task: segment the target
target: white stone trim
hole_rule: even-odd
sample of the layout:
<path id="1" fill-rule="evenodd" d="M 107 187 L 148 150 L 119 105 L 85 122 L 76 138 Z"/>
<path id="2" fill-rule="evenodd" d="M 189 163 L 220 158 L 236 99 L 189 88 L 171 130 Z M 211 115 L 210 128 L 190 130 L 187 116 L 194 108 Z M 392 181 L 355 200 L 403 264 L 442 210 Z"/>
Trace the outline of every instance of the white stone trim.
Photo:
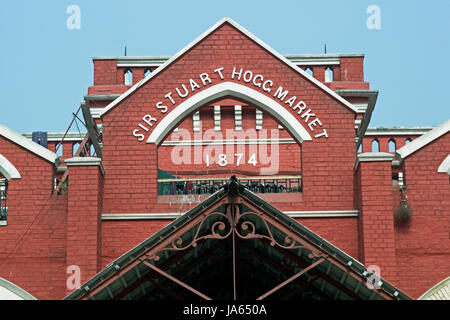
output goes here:
<path id="1" fill-rule="evenodd" d="M 340 65 L 340 58 L 345 57 L 364 57 L 364 54 L 285 54 L 283 56 L 296 65 L 308 66 L 327 65 Z M 95 60 L 117 60 L 117 67 L 158 67 L 166 62 L 171 56 L 107 56 L 103 57 L 99 56 L 92 59 Z"/>
<path id="2" fill-rule="evenodd" d="M 428 290 L 417 299 L 418 300 L 450 300 L 450 277 L 447 277 L 447 278 L 441 281 Z"/>
<path id="3" fill-rule="evenodd" d="M 158 74 L 193 47 L 205 38 L 215 30 L 225 23 L 228 23 L 244 34 L 256 43 L 304 77 L 347 107 L 356 114 L 359 111 L 350 103 L 318 80 L 308 74 L 300 68 L 259 39 L 237 23 L 230 18 L 226 17 L 219 21 L 196 39 L 190 43 L 176 54 L 166 61 L 158 68 L 153 72 L 152 72 L 134 85 L 119 97 L 103 109 L 101 116 L 103 117 L 104 115 L 141 86 Z"/>
<path id="4" fill-rule="evenodd" d="M 105 169 L 102 162 L 102 159 L 97 157 L 71 157 L 73 158 L 66 159 L 65 162 L 67 166 L 67 167 L 76 166 L 100 166 L 103 176 L 105 173 Z"/>
<path id="5" fill-rule="evenodd" d="M 1 154 L 0 155 L 0 172 L 8 181 L 12 179 L 20 179 L 21 177 L 19 172 L 9 160 Z"/>
<path id="6" fill-rule="evenodd" d="M 356 170 L 360 162 L 371 162 L 388 161 L 392 162 L 394 155 L 390 153 L 380 152 L 365 152 L 367 153 L 362 153 L 357 155 L 357 158 L 355 162 L 354 169 Z"/>
<path id="7" fill-rule="evenodd" d="M 415 152 L 437 139 L 443 135 L 450 131 L 450 120 L 448 120 L 439 126 L 434 128 L 427 133 L 415 139 L 401 148 L 396 151 L 396 156 L 401 159 L 404 159 L 410 155 Z"/>
<path id="8" fill-rule="evenodd" d="M 274 100 L 263 94 L 253 89 L 246 86 L 231 82 L 222 82 L 206 89 L 192 96 L 177 106 L 156 125 L 146 142 L 151 143 L 160 144 L 164 138 L 171 131 L 174 126 L 194 110 L 210 101 L 230 95 L 244 99 L 260 107 L 280 121 L 283 125 L 300 143 L 305 140 L 308 141 L 312 140 L 311 136 L 295 117 L 286 109 Z"/>
<path id="9" fill-rule="evenodd" d="M 6 280 L 7 279 L 0 278 L 0 288 L 2 288 L 8 292 L 13 294 L 11 295 L 7 295 L 3 296 L 6 292 L 2 291 L 0 295 L 0 300 L 37 300 L 36 298 L 29 293 L 24 290 L 11 282 Z"/>
<path id="10" fill-rule="evenodd" d="M 59 157 L 55 153 L 40 145 L 28 139 L 21 134 L 1 124 L 0 125 L 0 135 L 18 145 L 54 164 L 57 166 L 59 165 L 60 161 Z"/>
<path id="11" fill-rule="evenodd" d="M 411 136 L 422 135 L 432 130 L 434 128 L 432 127 L 394 127 L 390 128 L 382 127 L 370 127 L 366 129 L 365 137 L 370 136 L 389 136 L 393 135 L 400 136 L 398 135 L 405 136 Z"/>
<path id="12" fill-rule="evenodd" d="M 102 220 L 156 220 L 175 219 L 183 215 L 185 213 L 103 213 L 101 217 Z M 356 210 L 324 210 L 322 211 L 284 211 L 285 214 L 293 218 L 319 218 L 342 217 L 357 217 L 360 211 Z"/>
<path id="13" fill-rule="evenodd" d="M 440 173 L 446 173 L 450 175 L 450 154 L 449 154 L 440 165 L 437 172 Z"/>

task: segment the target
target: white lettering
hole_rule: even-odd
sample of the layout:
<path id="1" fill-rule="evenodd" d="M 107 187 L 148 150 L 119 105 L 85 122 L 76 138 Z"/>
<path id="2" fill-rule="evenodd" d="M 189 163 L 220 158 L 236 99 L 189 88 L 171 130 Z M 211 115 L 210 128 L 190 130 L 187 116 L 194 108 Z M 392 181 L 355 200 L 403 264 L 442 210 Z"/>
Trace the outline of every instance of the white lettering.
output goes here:
<path id="1" fill-rule="evenodd" d="M 284 87 L 280 86 L 279 87 L 275 93 L 274 96 L 275 97 L 279 98 L 282 102 L 285 99 L 288 94 L 289 91 L 287 90 L 286 89 L 283 93 L 283 88 Z M 277 96 L 278 94 L 278 97 Z"/>
<path id="2" fill-rule="evenodd" d="M 159 109 L 161 109 L 161 113 L 166 113 L 168 109 L 167 106 L 161 105 L 164 103 L 160 101 L 156 104 L 156 107 Z"/>
<path id="3" fill-rule="evenodd" d="M 253 75 L 251 71 L 249 70 L 245 72 L 243 78 L 244 82 L 249 83 L 253 77 Z"/>
<path id="4" fill-rule="evenodd" d="M 172 94 L 172 92 L 170 92 L 164 96 L 166 97 L 164 98 L 168 98 L 171 102 L 174 106 L 175 104 L 175 102 L 171 96 Z"/>
<path id="5" fill-rule="evenodd" d="M 253 84 L 257 87 L 261 87 L 262 83 L 260 82 L 257 83 L 256 81 L 258 78 L 262 80 L 261 81 L 263 80 L 263 76 L 259 74 L 255 76 L 253 80 Z"/>
<path id="6" fill-rule="evenodd" d="M 193 79 L 189 79 L 190 84 L 191 88 L 191 91 L 194 92 L 195 88 L 200 88 L 200 87 Z"/>
<path id="7" fill-rule="evenodd" d="M 214 70 L 214 72 L 219 74 L 220 78 L 223 80 L 224 78 L 222 74 L 222 72 L 224 68 L 222 67 L 220 68 L 218 68 Z"/>
<path id="8" fill-rule="evenodd" d="M 242 68 L 240 69 L 239 73 L 236 72 L 236 68 L 234 66 L 233 68 L 232 77 L 230 78 L 234 79 L 234 76 L 237 75 L 238 75 L 238 80 L 242 79 L 241 78 L 242 72 L 243 71 Z"/>
<path id="9" fill-rule="evenodd" d="M 207 73 L 202 73 L 201 75 L 200 73 L 200 78 L 202 82 L 203 86 L 206 86 L 206 81 L 207 81 L 211 84 L 212 82 Z"/>
<path id="10" fill-rule="evenodd" d="M 267 80 L 263 83 L 263 87 L 262 85 L 264 91 L 270 93 L 271 91 L 271 89 L 269 89 L 273 86 L 273 82 L 271 80 Z M 266 87 L 266 84 L 270 84 L 270 87 Z"/>
<path id="11" fill-rule="evenodd" d="M 183 83 L 182 85 L 183 90 L 184 88 L 185 93 L 183 94 L 181 94 L 177 86 L 176 91 L 181 98 L 185 98 L 188 94 L 188 91 L 185 85 Z"/>
<path id="12" fill-rule="evenodd" d="M 139 139 L 137 140 L 139 141 L 143 141 L 144 139 L 144 135 L 141 133 L 138 134 L 139 130 L 137 129 L 136 128 L 133 132 L 133 136 Z"/>

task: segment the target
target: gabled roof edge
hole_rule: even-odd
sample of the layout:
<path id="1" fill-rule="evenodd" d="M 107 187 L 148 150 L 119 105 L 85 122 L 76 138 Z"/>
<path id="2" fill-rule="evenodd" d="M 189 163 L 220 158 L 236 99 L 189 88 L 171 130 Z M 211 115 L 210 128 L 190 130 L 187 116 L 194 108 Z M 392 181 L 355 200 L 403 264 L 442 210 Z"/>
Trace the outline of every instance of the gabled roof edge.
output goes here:
<path id="1" fill-rule="evenodd" d="M 48 161 L 58 166 L 60 161 L 58 156 L 53 152 L 42 146 L 28 139 L 21 134 L 1 124 L 0 125 L 0 135 L 20 146 L 35 154 Z"/>
<path id="2" fill-rule="evenodd" d="M 162 71 L 173 62 L 205 38 L 224 23 L 228 22 L 234 27 L 277 58 L 309 80 L 330 95 L 343 104 L 355 113 L 360 112 L 353 105 L 318 80 L 308 74 L 285 57 L 273 49 L 257 37 L 251 33 L 232 19 L 228 17 L 224 17 L 194 40 L 166 61 L 159 67 L 130 88 L 120 96 L 105 107 L 101 113 L 100 118 L 144 84 Z"/>
<path id="3" fill-rule="evenodd" d="M 396 151 L 396 157 L 402 160 L 432 142 L 445 134 L 450 131 L 450 119 L 442 124 L 434 128 L 430 131 L 424 134 Z"/>

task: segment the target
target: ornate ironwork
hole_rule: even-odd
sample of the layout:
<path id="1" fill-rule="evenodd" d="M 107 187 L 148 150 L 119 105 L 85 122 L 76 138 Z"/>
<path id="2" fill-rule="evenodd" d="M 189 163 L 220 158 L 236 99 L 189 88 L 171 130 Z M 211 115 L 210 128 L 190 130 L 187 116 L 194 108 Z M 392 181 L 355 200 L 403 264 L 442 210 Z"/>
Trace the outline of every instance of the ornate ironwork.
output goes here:
<path id="1" fill-rule="evenodd" d="M 157 252 L 146 256 L 149 260 L 159 261 L 161 252 L 180 251 L 185 250 L 191 247 L 196 248 L 199 242 L 209 239 L 217 239 L 222 240 L 227 238 L 233 234 L 244 240 L 253 239 L 266 239 L 271 246 L 276 246 L 285 249 L 294 249 L 305 248 L 291 236 L 285 235 L 283 243 L 278 240 L 271 229 L 270 224 L 263 214 L 250 211 L 240 214 L 238 205 L 230 204 L 227 208 L 227 213 L 215 212 L 208 213 L 203 214 L 199 222 L 196 226 L 194 235 L 188 243 L 184 243 L 183 237 L 186 233 L 172 241 L 169 245 Z M 221 220 L 213 222 L 210 227 L 204 228 L 208 220 L 218 216 Z M 263 227 L 263 232 L 257 232 L 257 220 Z M 251 217 L 258 219 L 254 222 L 248 219 Z"/>

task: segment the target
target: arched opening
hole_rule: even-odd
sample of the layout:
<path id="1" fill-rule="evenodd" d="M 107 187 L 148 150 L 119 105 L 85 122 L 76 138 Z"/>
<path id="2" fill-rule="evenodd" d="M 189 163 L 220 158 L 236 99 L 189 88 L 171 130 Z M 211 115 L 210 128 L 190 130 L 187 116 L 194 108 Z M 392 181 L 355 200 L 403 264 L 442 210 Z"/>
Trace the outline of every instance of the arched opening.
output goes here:
<path id="1" fill-rule="evenodd" d="M 124 84 L 127 85 L 132 85 L 133 83 L 133 75 L 131 70 L 130 69 L 126 69 L 124 72 Z"/>
<path id="2" fill-rule="evenodd" d="M 413 141 L 412 140 L 412 139 L 408 137 L 405 141 L 405 145 Z"/>
<path id="3" fill-rule="evenodd" d="M 395 139 L 392 138 L 392 140 L 391 138 L 388 144 L 389 148 L 389 152 L 396 152 L 396 144 Z"/>
<path id="4" fill-rule="evenodd" d="M 306 73 L 312 77 L 314 77 L 314 73 L 312 68 L 308 67 L 307 67 L 304 69 Z"/>
<path id="5" fill-rule="evenodd" d="M 311 139 L 308 133 L 303 132 L 296 119 L 285 115 L 282 110 L 288 111 L 266 96 L 254 96 L 254 90 L 238 84 L 230 83 L 224 85 L 220 84 L 202 97 L 206 89 L 177 106 L 154 129 L 147 142 L 158 144 L 158 196 L 196 196 L 205 196 L 217 191 L 233 174 L 254 193 L 287 193 L 283 200 L 294 202 L 300 199 L 292 197 L 301 192 L 302 156 L 300 142 Z M 256 112 L 260 113 L 260 120 L 264 117 L 266 125 L 260 127 L 249 117 L 240 117 L 238 127 L 218 126 L 217 112 L 219 104 L 221 113 L 220 121 L 224 123 L 236 123 L 236 110 L 254 116 Z M 278 129 L 279 123 L 290 129 L 287 133 L 298 142 L 281 142 Z M 195 132 L 195 121 L 199 121 L 200 114 L 202 118 L 202 129 Z M 279 161 L 288 154 L 291 162 Z M 187 201 L 194 198 L 185 197 Z"/>
<path id="6" fill-rule="evenodd" d="M 334 72 L 332 68 L 330 67 L 326 67 L 325 72 L 325 82 L 333 82 L 334 80 Z"/>
<path id="7" fill-rule="evenodd" d="M 147 68 L 144 73 L 144 77 L 148 77 L 146 76 L 150 75 L 151 71 L 151 69 L 149 68 Z"/>
<path id="8" fill-rule="evenodd" d="M 374 139 L 372 142 L 372 152 L 379 152 L 379 143 L 377 139 Z"/>

